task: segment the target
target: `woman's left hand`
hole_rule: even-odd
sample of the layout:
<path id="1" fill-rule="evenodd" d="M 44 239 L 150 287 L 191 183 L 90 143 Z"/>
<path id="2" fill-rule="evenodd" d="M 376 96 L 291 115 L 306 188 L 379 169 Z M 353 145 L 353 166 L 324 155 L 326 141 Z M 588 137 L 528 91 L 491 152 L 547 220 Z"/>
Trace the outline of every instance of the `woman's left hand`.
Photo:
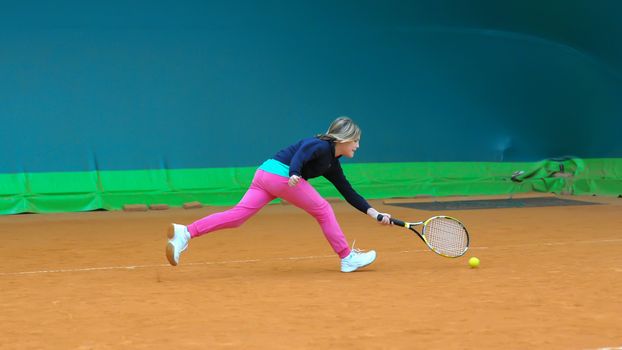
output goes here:
<path id="1" fill-rule="evenodd" d="M 288 185 L 291 187 L 293 187 L 297 185 L 300 182 L 301 178 L 301 177 L 296 175 L 292 175 L 289 179 L 288 181 Z"/>

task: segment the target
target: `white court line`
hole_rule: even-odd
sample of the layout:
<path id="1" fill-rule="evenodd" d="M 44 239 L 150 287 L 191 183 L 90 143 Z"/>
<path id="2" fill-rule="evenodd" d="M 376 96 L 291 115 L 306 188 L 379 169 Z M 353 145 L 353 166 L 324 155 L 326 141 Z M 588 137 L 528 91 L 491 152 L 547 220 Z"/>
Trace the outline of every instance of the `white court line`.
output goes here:
<path id="1" fill-rule="evenodd" d="M 492 247 L 495 249 L 499 249 L 516 248 L 532 246 L 560 246 L 578 244 L 594 244 L 611 243 L 615 243 L 622 242 L 622 239 L 608 239 L 604 240 L 590 240 L 578 241 L 558 242 L 536 243 L 531 243 L 508 245 L 498 246 Z"/>
<path id="2" fill-rule="evenodd" d="M 13 272 L 0 272 L 0 276 L 21 275 L 46 274 L 47 273 L 57 273 L 80 272 L 102 271 L 109 270 L 131 270 L 139 268 L 143 268 L 158 267 L 168 266 L 170 265 L 161 264 L 159 265 L 145 265 L 123 266 L 97 267 L 85 268 L 62 269 L 44 270 L 33 271 Z"/>
<path id="3" fill-rule="evenodd" d="M 591 349 L 586 349 L 589 350 L 622 350 L 622 346 L 618 346 L 620 347 L 607 347 Z"/>
<path id="4" fill-rule="evenodd" d="M 168 264 L 153 264 L 151 265 L 142 265 L 120 266 L 97 267 L 64 269 L 40 270 L 34 271 L 12 272 L 0 272 L 0 276 L 23 275 L 30 275 L 54 273 L 88 272 L 97 271 L 120 270 L 131 270 L 143 268 L 166 267 L 172 266 Z M 225 261 L 204 262 L 184 263 L 183 266 L 215 265 L 224 264 L 229 264 L 252 263 L 266 261 L 293 260 L 306 260 L 311 259 L 334 258 L 334 255 L 327 255 L 325 256 L 313 256 L 293 257 L 261 259 L 235 260 Z"/>
<path id="5" fill-rule="evenodd" d="M 38 270 L 32 271 L 10 272 L 0 272 L 0 276 L 7 276 L 30 275 L 57 273 L 89 272 L 98 271 L 123 270 L 129 270 L 160 267 L 169 267 L 169 264 L 152 264 L 150 265 L 111 266 L 105 267 L 94 267 L 80 268 L 60 269 Z M 221 265 L 252 263 L 270 261 L 297 260 L 308 260 L 334 258 L 334 255 L 323 255 L 321 256 L 311 256 L 287 257 L 260 259 L 235 260 L 225 261 L 215 261 L 188 263 L 184 263 L 183 266 Z M 530 246 L 558 246 L 576 244 L 586 244 L 613 243 L 622 242 L 622 239 L 609 239 L 607 240 L 597 240 L 579 241 L 559 242 L 537 243 L 514 245 L 499 246 L 491 247 L 494 249 L 516 248 Z M 416 250 L 407 250 L 396 253 L 412 253 L 427 252 L 429 249 L 418 249 Z M 490 247 L 470 247 L 469 250 L 477 250 L 490 249 Z M 609 348 L 595 349 L 598 350 L 611 349 L 622 350 L 622 346 L 618 348 Z"/>

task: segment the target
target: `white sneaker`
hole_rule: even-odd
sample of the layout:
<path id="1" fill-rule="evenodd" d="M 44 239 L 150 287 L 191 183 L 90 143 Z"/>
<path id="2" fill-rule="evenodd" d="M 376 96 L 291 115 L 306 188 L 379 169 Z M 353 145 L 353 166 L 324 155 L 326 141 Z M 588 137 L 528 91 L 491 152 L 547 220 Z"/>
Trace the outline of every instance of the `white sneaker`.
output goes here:
<path id="1" fill-rule="evenodd" d="M 346 257 L 341 260 L 341 272 L 352 272 L 358 269 L 366 266 L 374 262 L 376 258 L 376 252 L 373 250 L 366 252 L 360 250 L 353 247 L 350 254 Z"/>
<path id="2" fill-rule="evenodd" d="M 191 237 L 189 232 L 186 226 L 177 224 L 170 224 L 168 230 L 167 235 L 169 239 L 166 248 L 166 255 L 168 260 L 170 264 L 174 266 L 178 265 L 181 253 L 187 249 L 189 241 Z"/>

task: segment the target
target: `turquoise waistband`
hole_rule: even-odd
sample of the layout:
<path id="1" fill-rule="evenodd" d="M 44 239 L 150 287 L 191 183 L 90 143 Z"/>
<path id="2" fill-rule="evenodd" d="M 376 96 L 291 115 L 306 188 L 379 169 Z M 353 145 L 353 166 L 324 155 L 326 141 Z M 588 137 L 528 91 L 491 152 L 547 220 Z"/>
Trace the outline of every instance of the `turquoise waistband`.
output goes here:
<path id="1" fill-rule="evenodd" d="M 289 166 L 278 161 L 274 159 L 267 159 L 259 168 L 259 169 L 273 174 L 289 178 Z"/>

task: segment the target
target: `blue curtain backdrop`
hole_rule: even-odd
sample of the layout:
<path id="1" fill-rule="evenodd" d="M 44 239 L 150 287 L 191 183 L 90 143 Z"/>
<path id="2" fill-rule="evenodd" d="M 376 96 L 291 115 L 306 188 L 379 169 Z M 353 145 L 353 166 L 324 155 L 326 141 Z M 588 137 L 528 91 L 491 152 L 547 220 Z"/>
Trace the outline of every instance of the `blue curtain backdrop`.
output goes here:
<path id="1" fill-rule="evenodd" d="M 573 156 L 587 158 L 622 157 L 622 1 L 248 1 L 57 1 L 3 1 L 0 19 L 0 173 L 138 169 L 231 167 L 256 165 L 296 139 L 324 131 L 330 121 L 340 115 L 352 116 L 364 128 L 361 148 L 353 162 L 484 161 L 532 161 L 553 157 Z"/>

